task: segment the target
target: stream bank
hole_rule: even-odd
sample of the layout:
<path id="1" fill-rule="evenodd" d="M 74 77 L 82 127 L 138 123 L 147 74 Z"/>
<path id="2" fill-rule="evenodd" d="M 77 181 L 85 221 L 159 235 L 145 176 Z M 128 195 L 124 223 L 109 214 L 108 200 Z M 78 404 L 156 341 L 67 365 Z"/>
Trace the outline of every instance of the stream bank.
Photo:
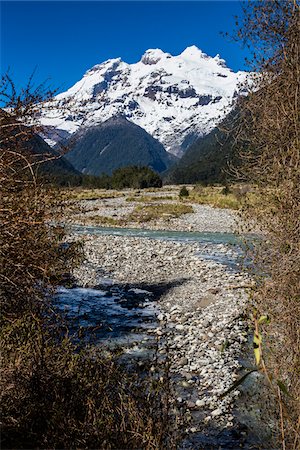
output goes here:
<path id="1" fill-rule="evenodd" d="M 130 193 L 121 193 L 116 196 L 84 200 L 80 202 L 82 210 L 73 216 L 71 227 L 72 239 L 83 241 L 86 261 L 74 273 L 78 288 L 108 290 L 117 304 L 122 296 L 123 306 L 130 312 L 123 315 L 130 321 L 132 311 L 139 318 L 152 308 L 151 317 L 145 327 L 142 320 L 133 328 L 111 340 L 109 345 L 121 339 L 124 352 L 132 360 L 151 352 L 155 344 L 157 353 L 156 358 L 164 367 L 166 360 L 170 363 L 170 373 L 174 394 L 173 402 L 185 417 L 185 438 L 180 449 L 267 449 L 272 431 L 272 421 L 266 420 L 263 410 L 261 391 L 262 379 L 255 372 L 248 377 L 245 384 L 223 396 L 236 380 L 253 366 L 251 346 L 246 315 L 249 289 L 252 285 L 251 279 L 243 269 L 243 252 L 239 238 L 234 232 L 237 226 L 237 212 L 191 203 L 194 212 L 175 218 L 166 216 L 145 222 L 126 223 L 127 228 L 106 226 L 112 222 L 121 223 L 137 205 L 126 196 Z M 151 197 L 151 204 L 168 204 L 177 200 L 167 200 L 175 194 L 172 190 L 168 192 L 145 193 L 142 198 Z M 140 296 L 137 305 L 130 311 L 132 291 L 136 289 Z M 96 227 L 97 217 L 102 219 L 101 225 Z M 102 297 L 103 305 L 108 300 Z"/>
<path id="2" fill-rule="evenodd" d="M 199 449 L 204 448 L 268 448 L 262 446 L 267 437 L 256 428 L 261 418 L 260 410 L 247 407 L 241 416 L 236 405 L 244 403 L 239 388 L 222 398 L 225 393 L 245 370 L 243 353 L 248 346 L 248 332 L 244 314 L 247 301 L 247 288 L 252 285 L 249 276 L 241 270 L 241 250 L 234 235 L 216 233 L 212 235 L 189 235 L 187 240 L 182 232 L 162 236 L 146 230 L 142 237 L 133 230 L 112 231 L 105 229 L 81 229 L 77 230 L 84 243 L 86 261 L 74 274 L 80 286 L 105 290 L 109 284 L 113 292 L 119 285 L 127 292 L 137 292 L 141 299 L 155 303 L 151 306 L 153 315 L 146 326 L 139 324 L 131 330 L 131 338 L 123 340 L 124 352 L 133 359 L 158 342 L 158 355 L 162 365 L 167 357 L 171 361 L 170 372 L 175 395 L 174 400 L 186 419 L 186 436 L 181 448 Z M 255 382 L 256 373 L 249 377 Z M 138 304 L 135 313 L 139 317 Z M 147 304 L 142 314 L 147 313 Z M 248 402 L 249 398 L 245 395 L 244 400 Z"/>

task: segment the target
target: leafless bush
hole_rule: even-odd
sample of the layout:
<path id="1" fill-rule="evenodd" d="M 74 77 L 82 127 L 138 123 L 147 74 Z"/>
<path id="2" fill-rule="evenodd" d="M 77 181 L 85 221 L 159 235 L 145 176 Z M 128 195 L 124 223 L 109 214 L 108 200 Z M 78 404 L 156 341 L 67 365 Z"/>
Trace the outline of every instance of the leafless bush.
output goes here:
<path id="1" fill-rule="evenodd" d="M 65 229 L 58 225 L 65 210 L 59 191 L 36 176 L 36 167 L 44 162 L 45 156 L 32 151 L 31 140 L 34 133 L 40 130 L 34 126 L 34 119 L 45 98 L 43 87 L 32 93 L 28 87 L 18 96 L 9 77 L 3 77 L 0 91 L 1 99 L 6 98 L 7 109 L 1 111 L 0 118 L 1 140 L 0 169 L 0 227 L 1 245 L 0 249 L 1 317 L 1 380 L 2 432 L 3 448 L 142 448 L 147 449 L 174 448 L 176 439 L 169 409 L 169 389 L 157 380 L 130 376 L 119 368 L 113 358 L 105 358 L 93 348 L 77 347 L 72 341 L 64 324 L 54 308 L 52 298 L 55 286 L 67 275 L 82 257 L 78 247 L 64 245 Z M 52 96 L 47 90 L 46 101 Z"/>
<path id="2" fill-rule="evenodd" d="M 241 179 L 247 180 L 257 187 L 255 199 L 251 198 L 246 204 L 243 212 L 248 221 L 256 224 L 265 233 L 265 239 L 256 249 L 256 273 L 260 273 L 258 287 L 254 296 L 254 303 L 261 313 L 270 316 L 270 324 L 264 326 L 263 355 L 272 388 L 279 400 L 280 430 L 283 448 L 300 448 L 299 426 L 300 385 L 299 378 L 300 356 L 300 146 L 299 139 L 300 125 L 299 121 L 300 55 L 300 9 L 298 0 L 275 1 L 249 2 L 245 9 L 245 16 L 239 24 L 237 37 L 255 46 L 256 52 L 252 63 L 257 75 L 252 76 L 250 94 L 239 102 L 239 119 L 234 131 L 236 142 L 240 149 L 239 155 L 243 164 L 237 169 L 237 176 Z"/>

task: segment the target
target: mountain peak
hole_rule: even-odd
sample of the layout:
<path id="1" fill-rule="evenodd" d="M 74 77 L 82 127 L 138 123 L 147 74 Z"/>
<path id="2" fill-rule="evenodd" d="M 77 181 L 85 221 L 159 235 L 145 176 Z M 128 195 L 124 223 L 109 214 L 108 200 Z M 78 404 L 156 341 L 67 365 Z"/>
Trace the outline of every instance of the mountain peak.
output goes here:
<path id="1" fill-rule="evenodd" d="M 99 64 L 97 64 L 90 69 L 85 73 L 85 75 L 89 75 L 93 73 L 103 69 L 103 68 L 108 69 L 112 68 L 116 68 L 122 61 L 121 57 L 116 58 L 110 59 L 109 59 Z"/>
<path id="2" fill-rule="evenodd" d="M 196 59 L 208 57 L 204 52 L 196 46 L 194 45 L 187 47 L 180 55 L 180 56 L 188 58 Z"/>
<path id="3" fill-rule="evenodd" d="M 161 49 L 157 48 L 155 49 L 148 49 L 143 55 L 141 59 L 141 62 L 146 65 L 150 65 L 155 64 L 159 61 L 164 57 L 168 56 L 172 56 L 171 55 L 162 51 Z"/>
<path id="4" fill-rule="evenodd" d="M 62 132 L 71 135 L 79 129 L 97 125 L 114 116 L 122 116 L 145 130 L 164 145 L 167 151 L 176 155 L 180 154 L 198 137 L 209 132 L 220 121 L 220 116 L 230 111 L 234 100 L 239 91 L 239 83 L 245 79 L 246 74 L 242 72 L 235 73 L 225 66 L 225 62 L 218 55 L 214 57 L 208 56 L 196 46 L 188 46 L 180 55 L 172 55 L 158 48 L 149 48 L 138 62 L 131 64 L 124 62 L 120 58 L 110 59 L 93 67 L 86 75 L 67 91 L 58 95 L 56 99 L 60 102 L 70 99 L 74 111 L 59 112 L 60 103 L 58 109 L 43 119 L 43 125 L 57 128 Z"/>

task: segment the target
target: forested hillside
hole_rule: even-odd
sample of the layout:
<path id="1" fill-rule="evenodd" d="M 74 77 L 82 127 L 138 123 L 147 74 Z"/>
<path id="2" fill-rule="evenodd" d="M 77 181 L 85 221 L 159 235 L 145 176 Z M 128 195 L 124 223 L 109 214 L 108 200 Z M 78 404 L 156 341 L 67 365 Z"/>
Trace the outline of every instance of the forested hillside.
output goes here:
<path id="1" fill-rule="evenodd" d="M 164 175 L 164 179 L 165 183 L 186 184 L 201 183 L 205 184 L 224 183 L 234 179 L 233 175 L 231 171 L 231 167 L 238 164 L 238 151 L 236 142 L 231 132 L 238 122 L 239 114 L 236 110 L 229 114 L 225 120 L 216 128 L 207 135 L 200 138 L 188 148 L 186 152 L 179 161 L 170 168 Z"/>
<path id="2" fill-rule="evenodd" d="M 66 157 L 74 166 L 79 171 L 89 175 L 98 175 L 105 173 L 109 175 L 116 169 L 127 166 L 148 166 L 158 172 L 162 172 L 168 168 L 172 160 L 170 155 L 166 151 L 163 146 L 143 129 L 122 117 L 115 117 L 108 120 L 104 123 L 87 129 L 82 132 L 78 132 L 72 139 L 71 150 L 67 153 Z"/>

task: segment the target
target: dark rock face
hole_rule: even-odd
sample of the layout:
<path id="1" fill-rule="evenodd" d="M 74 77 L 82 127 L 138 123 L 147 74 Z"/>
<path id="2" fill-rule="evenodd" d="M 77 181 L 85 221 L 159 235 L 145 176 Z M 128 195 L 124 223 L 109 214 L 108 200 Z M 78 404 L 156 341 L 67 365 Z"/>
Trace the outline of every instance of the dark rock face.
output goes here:
<path id="1" fill-rule="evenodd" d="M 93 89 L 93 97 L 95 97 L 100 93 L 106 90 L 107 86 L 108 86 L 108 82 L 105 80 L 95 85 Z"/>
<path id="2" fill-rule="evenodd" d="M 122 167 L 135 165 L 140 166 L 148 166 L 158 172 L 164 171 L 170 166 L 171 160 L 169 155 L 161 144 L 140 127 L 130 122 L 122 116 L 118 116 L 110 119 L 100 125 L 86 129 L 77 134 L 74 139 L 75 144 L 66 157 L 74 166 L 78 170 L 86 174 L 95 175 L 99 175 L 103 173 L 110 174 L 116 169 Z M 130 107 L 135 108 L 136 104 L 131 104 Z"/>

